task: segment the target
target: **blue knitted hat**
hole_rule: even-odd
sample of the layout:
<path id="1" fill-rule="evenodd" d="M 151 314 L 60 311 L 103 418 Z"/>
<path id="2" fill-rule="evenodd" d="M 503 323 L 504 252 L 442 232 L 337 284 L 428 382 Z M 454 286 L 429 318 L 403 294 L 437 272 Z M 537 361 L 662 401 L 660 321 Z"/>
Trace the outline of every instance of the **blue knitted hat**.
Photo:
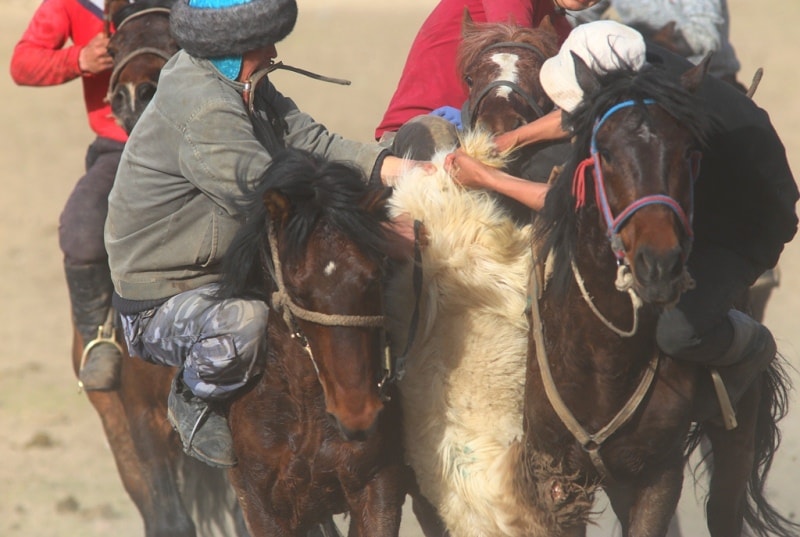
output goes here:
<path id="1" fill-rule="evenodd" d="M 240 57 L 243 53 L 276 43 L 284 38 L 293 30 L 297 15 L 296 0 L 177 0 L 172 8 L 171 17 L 171 30 L 178 44 L 194 57 L 219 59 Z"/>

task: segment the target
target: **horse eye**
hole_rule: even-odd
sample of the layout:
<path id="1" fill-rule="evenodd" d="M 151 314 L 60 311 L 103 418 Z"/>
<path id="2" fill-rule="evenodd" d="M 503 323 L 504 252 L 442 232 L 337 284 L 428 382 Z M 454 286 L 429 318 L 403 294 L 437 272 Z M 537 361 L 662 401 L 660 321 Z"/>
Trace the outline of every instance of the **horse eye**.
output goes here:
<path id="1" fill-rule="evenodd" d="M 136 89 L 137 99 L 143 101 L 148 101 L 152 99 L 154 95 L 156 90 L 156 86 L 152 84 L 140 84 Z"/>
<path id="2" fill-rule="evenodd" d="M 612 163 L 611 154 L 607 149 L 601 148 L 599 150 L 598 148 L 598 153 L 604 162 L 609 163 L 609 164 Z"/>
<path id="3" fill-rule="evenodd" d="M 474 82 L 472 78 L 472 77 L 467 75 L 464 79 L 467 86 L 471 88 L 473 86 Z"/>

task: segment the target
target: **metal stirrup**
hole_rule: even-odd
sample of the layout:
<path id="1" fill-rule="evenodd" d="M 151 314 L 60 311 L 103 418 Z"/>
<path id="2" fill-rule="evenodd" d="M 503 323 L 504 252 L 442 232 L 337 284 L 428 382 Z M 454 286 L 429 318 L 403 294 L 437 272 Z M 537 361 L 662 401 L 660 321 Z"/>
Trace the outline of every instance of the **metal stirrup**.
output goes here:
<path id="1" fill-rule="evenodd" d="M 97 337 L 86 345 L 81 356 L 79 368 L 79 374 L 83 370 L 86 361 L 90 352 L 96 347 L 103 344 L 110 344 L 117 348 L 120 354 L 124 354 L 124 350 L 120 344 L 116 341 L 116 324 L 115 320 L 116 316 L 116 312 L 113 308 L 109 308 L 104 324 L 98 326 L 98 330 Z M 78 383 L 79 391 L 83 391 L 84 387 L 83 383 L 79 378 Z"/>

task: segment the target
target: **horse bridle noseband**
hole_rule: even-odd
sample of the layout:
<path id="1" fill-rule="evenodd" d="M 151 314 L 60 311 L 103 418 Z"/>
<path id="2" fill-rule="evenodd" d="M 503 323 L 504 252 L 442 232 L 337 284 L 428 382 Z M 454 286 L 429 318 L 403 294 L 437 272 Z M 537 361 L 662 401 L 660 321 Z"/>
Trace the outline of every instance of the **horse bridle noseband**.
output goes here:
<path id="1" fill-rule="evenodd" d="M 282 313 L 284 322 L 289 329 L 293 339 L 297 339 L 303 349 L 309 357 L 315 370 L 318 379 L 321 383 L 319 367 L 315 358 L 308 339 L 299 327 L 296 319 L 300 319 L 323 326 L 334 326 L 376 328 L 381 329 L 381 338 L 384 351 L 382 364 L 383 370 L 381 378 L 377 384 L 380 396 L 385 401 L 389 401 L 388 389 L 389 385 L 396 377 L 395 361 L 392 356 L 385 334 L 385 315 L 355 315 L 329 314 L 307 310 L 295 302 L 289 294 L 284 283 L 278 251 L 277 237 L 273 227 L 269 225 L 268 236 L 271 259 L 261 260 L 265 267 L 271 275 L 276 288 L 271 297 L 271 308 Z"/>
<path id="2" fill-rule="evenodd" d="M 106 99 L 110 103 L 116 91 L 119 77 L 123 69 L 134 59 L 143 55 L 155 55 L 167 62 L 173 55 L 161 49 L 154 47 L 142 47 L 136 49 L 118 61 L 114 60 L 114 66 L 110 77 Z M 117 32 L 129 21 L 144 15 L 154 13 L 161 13 L 169 17 L 170 13 L 170 9 L 162 7 L 154 7 L 141 10 L 132 14 L 122 21 L 116 30 Z"/>
<path id="3" fill-rule="evenodd" d="M 468 126 L 473 127 L 476 120 L 477 113 L 482 102 L 492 90 L 501 87 L 507 87 L 514 93 L 520 96 L 525 102 L 534 112 L 538 118 L 546 114 L 543 109 L 533 97 L 517 84 L 508 80 L 501 79 L 491 82 L 478 93 L 473 103 L 471 98 L 466 101 L 462 113 L 462 119 L 469 119 Z M 488 46 L 480 51 L 479 56 L 494 49 L 507 48 L 519 48 L 533 52 L 543 63 L 547 60 L 547 56 L 537 47 L 528 43 L 508 42 L 500 42 Z"/>

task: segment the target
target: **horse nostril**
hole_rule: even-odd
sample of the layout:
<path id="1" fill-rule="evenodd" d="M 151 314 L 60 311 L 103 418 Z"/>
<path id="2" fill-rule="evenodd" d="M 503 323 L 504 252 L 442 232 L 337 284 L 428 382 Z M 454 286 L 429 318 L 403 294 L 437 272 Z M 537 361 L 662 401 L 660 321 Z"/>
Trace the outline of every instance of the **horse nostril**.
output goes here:
<path id="1" fill-rule="evenodd" d="M 652 249 L 645 247 L 641 247 L 635 256 L 634 269 L 640 280 L 649 282 L 664 281 L 670 281 L 680 276 L 683 270 L 683 261 L 680 248 L 674 248 L 665 253 L 656 254 Z"/>

